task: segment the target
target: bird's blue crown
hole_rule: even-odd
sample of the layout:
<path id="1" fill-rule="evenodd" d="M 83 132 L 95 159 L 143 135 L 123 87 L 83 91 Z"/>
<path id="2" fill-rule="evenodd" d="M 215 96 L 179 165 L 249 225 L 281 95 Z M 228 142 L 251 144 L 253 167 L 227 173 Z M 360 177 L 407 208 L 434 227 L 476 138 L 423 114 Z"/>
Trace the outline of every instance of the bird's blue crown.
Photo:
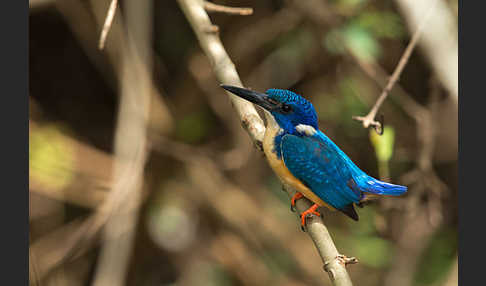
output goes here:
<path id="1" fill-rule="evenodd" d="M 270 89 L 265 92 L 270 98 L 282 105 L 287 105 L 290 107 L 288 112 L 284 112 L 284 108 L 278 108 L 271 111 L 271 113 L 280 127 L 284 130 L 274 138 L 274 144 L 275 148 L 274 151 L 279 159 L 281 156 L 281 151 L 279 147 L 283 136 L 287 134 L 300 135 L 295 128 L 299 125 L 307 125 L 311 126 L 318 131 L 318 118 L 312 103 L 301 96 L 289 90 L 275 89 Z"/>
<path id="2" fill-rule="evenodd" d="M 282 104 L 285 104 L 291 107 L 291 111 L 287 113 L 283 113 L 281 110 L 271 111 L 272 114 L 281 128 L 289 133 L 293 134 L 296 132 L 295 127 L 300 124 L 309 125 L 313 127 L 317 130 L 318 128 L 318 118 L 312 103 L 303 97 L 289 90 L 275 89 L 269 89 L 265 92 L 270 98 Z"/>

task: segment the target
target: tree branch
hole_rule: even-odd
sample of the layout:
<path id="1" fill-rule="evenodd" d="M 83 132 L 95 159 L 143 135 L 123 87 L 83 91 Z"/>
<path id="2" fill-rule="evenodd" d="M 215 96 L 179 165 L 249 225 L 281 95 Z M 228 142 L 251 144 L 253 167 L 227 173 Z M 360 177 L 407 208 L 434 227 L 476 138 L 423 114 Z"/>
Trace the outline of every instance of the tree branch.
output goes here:
<path id="1" fill-rule="evenodd" d="M 106 38 L 111 28 L 112 23 L 114 18 L 117 6 L 117 0 L 112 0 L 109 7 L 102 30 L 99 41 L 99 46 L 97 47 L 101 50 L 103 50 L 105 45 Z"/>
<path id="2" fill-rule="evenodd" d="M 188 20 L 193 28 L 202 48 L 209 59 L 214 72 L 217 78 L 220 82 L 237 86 L 243 86 L 234 66 L 222 44 L 218 35 L 214 33 L 207 33 L 207 29 L 212 26 L 212 24 L 203 6 L 203 1 L 199 0 L 193 0 L 191 1 L 178 1 L 184 12 Z M 227 92 L 230 98 L 232 104 L 242 121 L 245 128 L 254 142 L 261 149 L 265 128 L 263 121 L 258 114 L 255 108 L 245 100 Z"/>
<path id="3" fill-rule="evenodd" d="M 339 26 L 343 20 L 333 13 L 331 8 L 326 1 L 316 0 L 309 0 L 305 1 L 292 1 L 293 6 L 312 21 L 324 28 L 328 26 Z M 338 34 L 336 37 L 338 41 L 342 43 L 346 52 L 355 63 L 367 76 L 378 84 L 381 88 L 385 88 L 387 81 L 390 77 L 382 66 L 373 61 L 365 61 L 361 60 L 348 43 Z M 395 85 L 395 97 L 399 102 L 402 109 L 411 117 L 415 119 L 425 111 L 425 108 L 419 104 L 401 87 L 399 81 Z"/>
<path id="4" fill-rule="evenodd" d="M 376 132 L 381 135 L 383 131 L 383 127 L 379 121 L 375 121 L 376 114 L 384 101 L 387 97 L 395 84 L 398 80 L 412 53 L 421 35 L 426 23 L 432 13 L 434 5 L 437 1 L 434 1 L 430 6 L 425 17 L 422 20 L 422 21 L 417 29 L 414 33 L 411 40 L 407 46 L 398 63 L 394 71 L 388 81 L 386 85 L 375 104 L 370 111 L 366 116 L 353 116 L 352 118 L 363 123 L 363 128 L 368 128 L 369 126 L 373 126 Z"/>
<path id="5" fill-rule="evenodd" d="M 204 31 L 212 24 L 204 8 L 204 2 L 200 0 L 178 0 L 179 4 L 191 25 L 198 39 L 203 50 L 210 60 L 212 66 L 217 78 L 221 83 L 242 86 L 241 81 L 236 71 L 235 67 L 225 50 L 218 35 L 213 33 L 208 33 Z M 326 270 L 334 285 L 353 285 L 345 267 L 346 263 L 354 260 L 348 260 L 339 254 L 325 225 L 320 217 L 313 217 L 308 219 L 307 224 L 307 230 L 309 235 L 313 241 L 323 262 Z M 261 150 L 265 128 L 261 119 L 252 104 L 227 92 L 234 107 L 248 133 Z M 296 206 L 298 211 L 302 212 L 312 204 L 307 200 L 298 200 Z M 290 197 L 294 191 L 285 186 L 284 187 Z"/>
<path id="6" fill-rule="evenodd" d="M 434 14 L 428 23 L 427 28 L 424 32 L 424 35 L 419 42 L 419 45 L 434 72 L 441 83 L 446 89 L 457 105 L 458 99 L 458 38 L 457 21 L 445 1 L 435 1 L 434 6 Z M 409 30 L 413 31 L 419 26 L 424 16 L 424 12 L 430 1 L 399 0 L 395 0 L 398 9 L 403 16 Z"/>

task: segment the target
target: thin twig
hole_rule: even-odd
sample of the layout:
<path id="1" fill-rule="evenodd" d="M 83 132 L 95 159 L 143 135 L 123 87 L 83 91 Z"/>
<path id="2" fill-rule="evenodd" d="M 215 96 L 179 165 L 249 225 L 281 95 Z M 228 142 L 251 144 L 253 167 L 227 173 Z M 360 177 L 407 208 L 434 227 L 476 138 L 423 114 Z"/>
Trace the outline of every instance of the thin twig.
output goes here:
<path id="1" fill-rule="evenodd" d="M 449 1 L 436 1 L 434 8 L 434 14 L 428 23 L 427 28 L 424 32 L 418 45 L 422 50 L 424 58 L 426 58 L 431 69 L 437 77 L 442 85 L 448 92 L 457 106 L 458 100 L 458 30 L 457 19 L 447 3 Z M 405 23 L 410 31 L 415 31 L 422 21 L 424 13 L 431 1 L 395 0 L 396 8 L 402 15 Z"/>
<path id="2" fill-rule="evenodd" d="M 253 8 L 241 7 L 230 7 L 221 5 L 206 1 L 204 1 L 204 9 L 208 12 L 217 12 L 229 14 L 234 15 L 240 15 L 244 16 L 253 14 Z"/>
<path id="3" fill-rule="evenodd" d="M 393 73 L 389 79 L 387 84 L 383 90 L 375 104 L 370 111 L 366 116 L 353 116 L 352 118 L 363 123 L 364 128 L 368 128 L 369 126 L 373 126 L 376 132 L 381 135 L 383 131 L 383 127 L 381 123 L 375 120 L 376 115 L 378 111 L 382 104 L 389 94 L 395 84 L 398 80 L 404 68 L 408 62 L 411 55 L 421 35 L 426 23 L 432 13 L 434 5 L 436 2 L 435 0 L 431 5 L 426 15 L 423 19 L 422 22 L 415 32 L 410 42 L 407 46 L 398 63 Z"/>
<path id="4" fill-rule="evenodd" d="M 179 4 L 191 25 L 204 51 L 210 60 L 214 71 L 219 81 L 222 83 L 242 86 L 241 81 L 237 73 L 234 65 L 229 58 L 220 40 L 218 35 L 205 33 L 204 29 L 212 24 L 204 8 L 202 0 L 178 0 Z M 313 217 L 308 220 L 307 231 L 314 243 L 330 277 L 334 285 L 353 285 L 342 260 L 342 256 L 338 252 L 326 227 L 320 217 Z M 261 141 L 265 132 L 265 128 L 261 119 L 252 104 L 235 96 L 228 93 L 235 109 L 239 115 L 244 126 L 254 141 L 261 146 Z M 311 205 L 310 201 L 306 200 L 299 200 L 297 203 L 297 211 L 302 212 Z M 289 188 L 285 188 L 290 197 L 294 191 Z"/>
<path id="5" fill-rule="evenodd" d="M 87 3 L 76 0 L 55 1 L 57 8 L 69 26 L 73 34 L 81 45 L 84 51 L 103 77 L 112 90 L 118 90 L 118 84 L 117 79 L 122 75 L 117 71 L 121 71 L 122 62 L 119 57 L 122 53 L 122 49 L 127 40 L 125 20 L 122 17 L 121 13 L 115 13 L 113 21 L 110 30 L 110 38 L 106 39 L 104 54 L 100 53 L 98 48 L 99 38 L 94 31 L 98 30 L 104 24 L 106 17 L 106 5 L 108 1 L 91 0 Z M 151 93 L 150 117 L 149 130 L 155 130 L 164 134 L 169 133 L 173 127 L 174 121 L 165 100 L 165 96 L 159 86 L 152 82 Z M 151 71 L 145 66 L 140 72 L 151 74 Z"/>
<path id="6" fill-rule="evenodd" d="M 329 26 L 337 26 L 342 25 L 343 21 L 337 14 L 332 13 L 332 9 L 327 3 L 327 1 L 317 0 L 309 0 L 305 1 L 293 1 L 291 2 L 293 6 L 312 21 L 325 29 Z M 337 34 L 337 40 L 341 42 L 347 54 L 365 74 L 382 88 L 385 88 L 387 82 L 390 77 L 383 67 L 373 61 L 363 61 L 343 38 Z M 420 115 L 425 108 L 419 104 L 401 87 L 399 81 L 395 85 L 396 98 L 399 102 L 401 107 L 410 117 L 415 118 Z"/>
<path id="7" fill-rule="evenodd" d="M 117 6 L 117 0 L 112 0 L 109 7 L 105 20 L 103 27 L 102 32 L 100 36 L 98 48 L 103 51 L 105 44 L 106 40 L 109 30 L 110 32 L 111 27 L 115 14 Z"/>

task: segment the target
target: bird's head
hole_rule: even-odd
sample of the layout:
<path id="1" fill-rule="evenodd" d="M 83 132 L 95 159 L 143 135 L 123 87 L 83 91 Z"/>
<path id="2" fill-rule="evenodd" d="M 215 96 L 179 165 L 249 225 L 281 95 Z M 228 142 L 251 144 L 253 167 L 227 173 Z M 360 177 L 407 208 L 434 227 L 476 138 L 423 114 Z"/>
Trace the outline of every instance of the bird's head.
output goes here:
<path id="1" fill-rule="evenodd" d="M 318 120 L 313 104 L 301 96 L 289 90 L 275 89 L 270 89 L 263 93 L 259 93 L 254 91 L 233 86 L 221 85 L 221 87 L 240 97 L 258 105 L 268 111 L 273 117 L 280 127 L 290 133 L 295 133 L 297 126 L 312 126 L 316 131 L 318 128 Z"/>

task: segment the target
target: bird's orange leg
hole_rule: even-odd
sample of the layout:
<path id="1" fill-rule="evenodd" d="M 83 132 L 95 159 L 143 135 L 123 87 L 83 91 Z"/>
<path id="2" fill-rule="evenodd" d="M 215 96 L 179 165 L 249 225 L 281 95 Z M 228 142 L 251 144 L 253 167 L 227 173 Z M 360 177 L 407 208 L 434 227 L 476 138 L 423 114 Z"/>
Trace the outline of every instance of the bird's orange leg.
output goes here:
<path id="1" fill-rule="evenodd" d="M 316 204 L 315 204 L 310 207 L 310 208 L 305 211 L 300 215 L 301 219 L 301 224 L 302 230 L 306 231 L 305 230 L 306 223 L 306 219 L 308 215 L 312 215 L 321 216 L 321 215 L 318 211 L 317 213 L 317 208 L 320 207 Z"/>
<path id="2" fill-rule="evenodd" d="M 292 198 L 291 199 L 291 211 L 295 211 L 295 205 L 297 200 L 300 199 L 304 197 L 301 192 L 296 192 Z"/>

